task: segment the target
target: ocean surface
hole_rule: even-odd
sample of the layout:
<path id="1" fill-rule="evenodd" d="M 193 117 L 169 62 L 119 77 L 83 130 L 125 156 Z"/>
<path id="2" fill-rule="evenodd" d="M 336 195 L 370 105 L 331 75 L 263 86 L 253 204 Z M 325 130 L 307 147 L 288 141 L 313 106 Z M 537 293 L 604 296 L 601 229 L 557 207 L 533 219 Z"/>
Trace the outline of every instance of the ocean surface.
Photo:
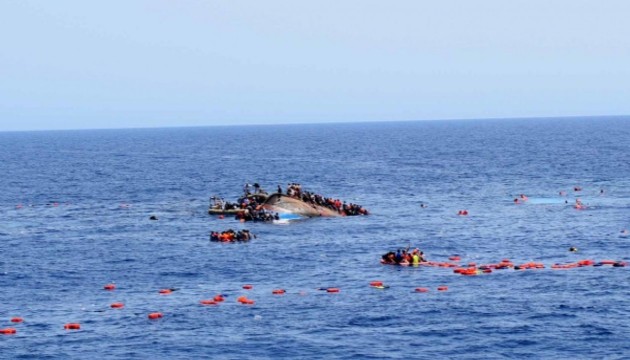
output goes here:
<path id="1" fill-rule="evenodd" d="M 448 121 L 420 122 L 0 133 L 0 329 L 14 327 L 16 335 L 0 335 L 0 359 L 125 358 L 193 359 L 198 358 L 380 359 L 385 358 L 519 359 L 630 359 L 630 267 L 588 266 L 556 271 L 550 266 L 584 260 L 630 261 L 630 190 L 630 118 L 575 118 L 567 119 Z M 207 214 L 209 196 L 237 200 L 244 184 L 256 182 L 269 191 L 296 181 L 308 190 L 362 205 L 371 211 L 371 216 L 308 219 L 287 224 L 241 223 L 229 217 L 222 219 Z M 463 276 L 444 266 L 399 267 L 379 264 L 381 254 L 408 246 L 420 248 L 431 262 L 448 262 L 451 256 L 460 255 L 459 264 L 495 264 L 509 258 L 514 264 L 542 262 L 544 270 L 499 270 L 476 276 Z M 258 238 L 246 243 L 210 243 L 209 232 L 249 228 Z M 226 301 L 214 306 L 201 306 L 200 300 L 212 298 L 223 293 Z M 244 295 L 256 302 L 252 305 L 239 304 L 237 298 Z M 80 323 L 81 330 L 63 330 L 66 323 Z M 531 200 L 517 205 L 513 200 L 524 193 Z M 572 207 L 578 197 L 587 207 L 581 211 Z M 368 285 L 377 279 L 389 287 L 378 289 Z M 147 315 L 162 311 L 163 319 L 149 320 Z M 124 309 L 109 308 L 113 302 L 124 302 Z M 159 289 L 176 289 L 169 295 L 159 295 Z M 102 289 L 109 282 L 116 285 L 114 292 Z M 285 295 L 272 295 L 273 289 L 286 289 Z M 413 291 L 419 286 L 430 289 L 425 294 Z M 10 323 L 12 317 L 23 317 L 23 323 Z M 466 209 L 469 216 L 456 215 Z"/>

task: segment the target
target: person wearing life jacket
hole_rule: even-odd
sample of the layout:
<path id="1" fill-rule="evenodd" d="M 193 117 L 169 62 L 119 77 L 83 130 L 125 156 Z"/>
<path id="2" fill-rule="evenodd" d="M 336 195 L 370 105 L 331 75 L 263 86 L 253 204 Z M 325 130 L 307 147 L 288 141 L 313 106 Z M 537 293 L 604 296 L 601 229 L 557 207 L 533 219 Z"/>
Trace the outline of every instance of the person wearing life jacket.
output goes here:
<path id="1" fill-rule="evenodd" d="M 402 255 L 403 259 L 404 262 L 411 263 L 412 259 L 412 257 L 411 255 L 408 251 L 408 249 L 406 249 L 402 251 Z"/>
<path id="2" fill-rule="evenodd" d="M 412 265 L 416 266 L 419 265 L 419 264 L 421 260 L 420 252 L 418 248 L 417 248 L 412 251 L 411 260 Z"/>
<path id="3" fill-rule="evenodd" d="M 578 197 L 575 201 L 575 206 L 574 204 L 575 209 L 584 209 L 585 207 L 581 200 Z"/>

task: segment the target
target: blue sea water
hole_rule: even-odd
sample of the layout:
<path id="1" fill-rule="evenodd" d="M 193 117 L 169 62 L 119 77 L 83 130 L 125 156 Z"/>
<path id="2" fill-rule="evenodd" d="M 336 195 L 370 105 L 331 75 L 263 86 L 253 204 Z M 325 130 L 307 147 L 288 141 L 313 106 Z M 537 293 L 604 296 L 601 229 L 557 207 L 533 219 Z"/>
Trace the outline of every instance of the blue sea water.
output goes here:
<path id="1" fill-rule="evenodd" d="M 0 133 L 0 328 L 16 327 L 16 335 L 0 335 L 0 358 L 44 358 L 291 358 L 328 359 L 332 358 L 585 359 L 622 359 L 630 357 L 630 276 L 629 267 L 588 267 L 552 271 L 550 265 L 588 259 L 630 261 L 630 236 L 621 231 L 630 228 L 630 118 L 573 118 L 308 125 Z M 284 224 L 244 223 L 207 215 L 208 197 L 217 195 L 236 200 L 245 182 L 257 182 L 269 190 L 293 181 L 312 191 L 363 205 L 371 211 L 371 216 L 311 219 Z M 515 263 L 544 262 L 545 270 L 499 270 L 481 276 L 460 276 L 448 268 L 383 266 L 378 262 L 382 253 L 409 245 L 422 249 L 429 260 L 444 261 L 458 253 L 464 262 L 495 263 L 507 258 Z M 258 238 L 248 243 L 209 243 L 210 230 L 250 229 Z M 199 301 L 224 293 L 226 301 L 217 306 L 200 306 Z M 243 294 L 256 301 L 254 305 L 240 305 L 235 299 Z M 81 331 L 67 331 L 62 327 L 69 322 L 81 323 Z M 524 193 L 533 201 L 516 205 L 512 199 Z M 372 280 L 381 280 L 390 288 L 376 289 L 368 285 Z M 583 211 L 571 207 L 578 196 L 588 207 Z M 148 320 L 148 312 L 163 312 L 161 320 Z M 110 309 L 110 303 L 123 301 L 125 309 Z M 102 290 L 106 283 L 116 283 L 115 291 Z M 163 288 L 177 289 L 170 295 L 157 294 Z M 414 293 L 415 287 L 428 287 L 429 293 Z M 8 322 L 14 316 L 24 317 L 22 324 Z M 287 289 L 283 296 L 270 293 L 277 288 Z M 339 287 L 339 294 L 319 289 Z M 448 285 L 448 291 L 437 292 L 439 285 Z M 456 215 L 465 208 L 469 216 Z"/>

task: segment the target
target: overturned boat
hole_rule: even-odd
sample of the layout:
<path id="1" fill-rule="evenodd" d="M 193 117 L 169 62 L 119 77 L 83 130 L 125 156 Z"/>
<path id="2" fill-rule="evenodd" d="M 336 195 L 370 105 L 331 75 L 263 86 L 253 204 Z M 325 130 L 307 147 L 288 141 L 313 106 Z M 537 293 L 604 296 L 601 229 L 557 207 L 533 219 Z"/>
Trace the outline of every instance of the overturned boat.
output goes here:
<path id="1" fill-rule="evenodd" d="M 256 193 L 252 194 L 247 191 L 245 196 L 241 197 L 234 204 L 217 197 L 210 198 L 215 201 L 210 206 L 208 212 L 212 215 L 235 215 L 236 220 L 249 221 L 293 220 L 314 217 L 334 217 L 345 216 L 368 215 L 368 210 L 357 204 L 343 202 L 339 199 L 329 198 L 307 191 L 302 191 L 301 185 L 293 183 L 288 187 L 285 195 L 278 186 L 279 191 L 269 195 L 258 187 Z"/>
<path id="2" fill-rule="evenodd" d="M 278 193 L 274 193 L 268 197 L 262 205 L 262 208 L 268 211 L 281 214 L 287 214 L 285 213 L 295 214 L 304 217 L 317 217 L 321 216 L 328 217 L 332 217 L 341 216 L 341 213 L 333 209 L 315 204 L 305 202 L 297 198 Z"/>

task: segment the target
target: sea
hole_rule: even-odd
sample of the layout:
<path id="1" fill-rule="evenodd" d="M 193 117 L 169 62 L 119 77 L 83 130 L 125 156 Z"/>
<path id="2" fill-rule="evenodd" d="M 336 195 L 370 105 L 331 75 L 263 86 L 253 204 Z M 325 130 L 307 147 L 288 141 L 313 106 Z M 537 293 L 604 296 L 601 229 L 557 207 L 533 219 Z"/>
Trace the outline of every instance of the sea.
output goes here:
<path id="1" fill-rule="evenodd" d="M 0 358 L 9 359 L 468 359 L 630 359 L 630 266 L 621 266 L 630 261 L 630 117 L 576 118 L 512 119 L 66 131 L 0 132 L 0 329 L 15 328 L 15 334 L 0 334 Z M 238 200 L 246 183 L 257 183 L 269 191 L 298 182 L 303 189 L 365 207 L 369 216 L 314 218 L 281 223 L 241 222 L 208 214 L 210 197 Z M 418 247 L 433 266 L 406 267 L 380 264 L 384 252 Z M 209 242 L 210 231 L 249 229 L 257 238 L 241 243 Z M 491 272 L 466 277 L 454 271 L 473 264 L 490 266 Z M 523 269 L 491 267 L 499 263 L 543 264 L 544 268 Z M 199 303 L 219 295 L 225 300 L 212 306 Z M 79 323 L 79 330 L 66 330 L 65 325 Z M 574 264 L 560 270 L 552 266 Z M 156 311 L 163 317 L 148 319 Z M 242 304 L 243 296 L 254 303 Z"/>

